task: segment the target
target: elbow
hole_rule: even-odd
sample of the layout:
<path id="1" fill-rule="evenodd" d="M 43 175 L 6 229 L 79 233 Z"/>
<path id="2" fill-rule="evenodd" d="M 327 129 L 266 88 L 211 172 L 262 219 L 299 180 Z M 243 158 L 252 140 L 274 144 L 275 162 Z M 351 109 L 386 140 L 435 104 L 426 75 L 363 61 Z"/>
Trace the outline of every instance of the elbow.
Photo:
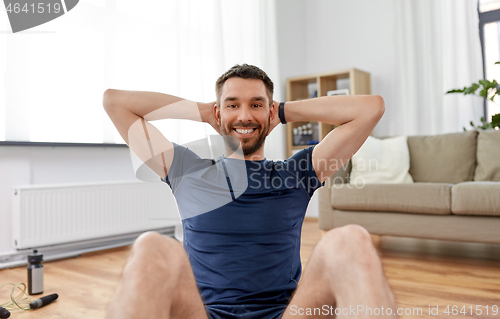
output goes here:
<path id="1" fill-rule="evenodd" d="M 103 107 L 106 109 L 112 106 L 112 98 L 111 100 L 113 89 L 108 89 L 104 92 L 103 97 Z"/>
<path id="2" fill-rule="evenodd" d="M 379 95 L 375 95 L 373 96 L 374 100 L 374 107 L 376 116 L 380 119 L 383 115 L 385 112 L 385 102 L 383 98 Z"/>

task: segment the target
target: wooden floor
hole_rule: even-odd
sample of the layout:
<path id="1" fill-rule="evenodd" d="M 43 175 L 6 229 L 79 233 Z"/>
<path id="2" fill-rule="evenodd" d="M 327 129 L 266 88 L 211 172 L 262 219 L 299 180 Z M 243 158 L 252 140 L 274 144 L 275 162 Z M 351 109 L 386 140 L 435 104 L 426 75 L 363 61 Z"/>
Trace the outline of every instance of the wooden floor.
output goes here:
<path id="1" fill-rule="evenodd" d="M 402 243 L 404 239 L 383 237 L 379 244 L 379 251 L 389 283 L 393 289 L 399 307 L 408 312 L 415 308 L 421 309 L 421 313 L 401 315 L 401 318 L 500 318 L 500 309 L 495 316 L 492 312 L 492 306 L 500 307 L 500 260 L 486 259 L 500 257 L 500 247 L 488 248 L 489 255 L 472 258 L 459 252 L 454 255 L 432 249 L 428 252 L 424 251 L 399 250 L 393 249 Z M 126 262 L 130 247 L 126 247 L 95 253 L 86 254 L 81 257 L 45 263 L 45 295 L 58 292 L 59 298 L 56 302 L 38 310 L 26 311 L 13 311 L 10 318 L 104 318 L 106 308 L 120 278 L 122 269 Z M 314 247 L 321 237 L 317 222 L 313 220 L 306 220 L 303 229 L 301 255 L 305 267 Z M 19 267 L 14 269 L 0 270 L 0 285 L 7 282 L 26 282 L 26 267 Z M 459 312 L 463 308 L 468 314 L 447 315 L 443 313 L 448 305 L 451 313 L 455 305 Z M 8 291 L 4 288 L 0 293 L 0 305 L 8 300 Z M 438 315 L 429 315 L 429 304 L 432 310 L 438 306 Z M 467 249 L 467 244 L 456 244 L 454 250 Z M 476 307 L 482 311 L 482 315 L 476 315 Z M 479 249 L 475 245 L 474 252 Z"/>

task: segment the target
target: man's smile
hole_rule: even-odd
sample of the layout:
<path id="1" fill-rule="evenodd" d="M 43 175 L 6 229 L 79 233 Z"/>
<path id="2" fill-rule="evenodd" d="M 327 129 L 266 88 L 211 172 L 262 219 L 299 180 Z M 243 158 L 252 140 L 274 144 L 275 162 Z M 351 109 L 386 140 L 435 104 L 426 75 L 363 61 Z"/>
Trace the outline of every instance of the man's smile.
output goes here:
<path id="1" fill-rule="evenodd" d="M 241 137 L 251 137 L 254 133 L 256 130 L 256 128 L 233 128 L 233 131 L 237 133 L 235 134 Z"/>

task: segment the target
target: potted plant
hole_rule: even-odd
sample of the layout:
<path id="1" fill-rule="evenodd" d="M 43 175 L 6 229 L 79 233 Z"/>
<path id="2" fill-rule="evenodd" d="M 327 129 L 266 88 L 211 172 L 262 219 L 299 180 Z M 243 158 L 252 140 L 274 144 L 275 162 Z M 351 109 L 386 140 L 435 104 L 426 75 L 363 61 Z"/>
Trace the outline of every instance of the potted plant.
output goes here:
<path id="1" fill-rule="evenodd" d="M 480 83 L 474 83 L 469 87 L 465 87 L 462 89 L 454 89 L 447 92 L 445 94 L 454 93 L 463 93 L 464 95 L 471 94 L 475 95 L 475 93 L 480 87 L 481 89 L 479 95 L 485 99 L 487 99 L 489 94 L 493 91 L 493 93 L 489 99 L 495 103 L 493 100 L 495 96 L 500 95 L 500 87 L 496 80 L 490 81 L 485 79 L 477 81 Z M 483 116 L 481 119 L 482 125 L 475 126 L 473 122 L 470 122 L 471 126 L 477 129 L 484 129 L 482 130 L 500 128 L 500 112 L 492 116 L 492 121 L 490 122 L 485 121 Z M 500 61 L 495 63 L 496 64 L 500 64 Z M 464 126 L 464 132 L 466 129 Z"/>

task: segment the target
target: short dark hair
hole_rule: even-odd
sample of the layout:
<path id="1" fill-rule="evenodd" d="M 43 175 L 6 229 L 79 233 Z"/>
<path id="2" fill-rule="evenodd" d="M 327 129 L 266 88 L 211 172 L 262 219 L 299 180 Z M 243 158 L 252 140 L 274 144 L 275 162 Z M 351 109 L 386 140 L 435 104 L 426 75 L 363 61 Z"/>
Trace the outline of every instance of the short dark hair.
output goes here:
<path id="1" fill-rule="evenodd" d="M 220 99 L 222 88 L 225 82 L 230 78 L 235 77 L 239 77 L 245 79 L 253 79 L 262 80 L 266 88 L 267 93 L 269 100 L 269 105 L 271 105 L 273 101 L 274 84 L 265 72 L 257 66 L 245 64 L 240 65 L 236 64 L 231 68 L 219 77 L 219 78 L 216 82 L 216 89 L 217 105 L 220 106 Z"/>

